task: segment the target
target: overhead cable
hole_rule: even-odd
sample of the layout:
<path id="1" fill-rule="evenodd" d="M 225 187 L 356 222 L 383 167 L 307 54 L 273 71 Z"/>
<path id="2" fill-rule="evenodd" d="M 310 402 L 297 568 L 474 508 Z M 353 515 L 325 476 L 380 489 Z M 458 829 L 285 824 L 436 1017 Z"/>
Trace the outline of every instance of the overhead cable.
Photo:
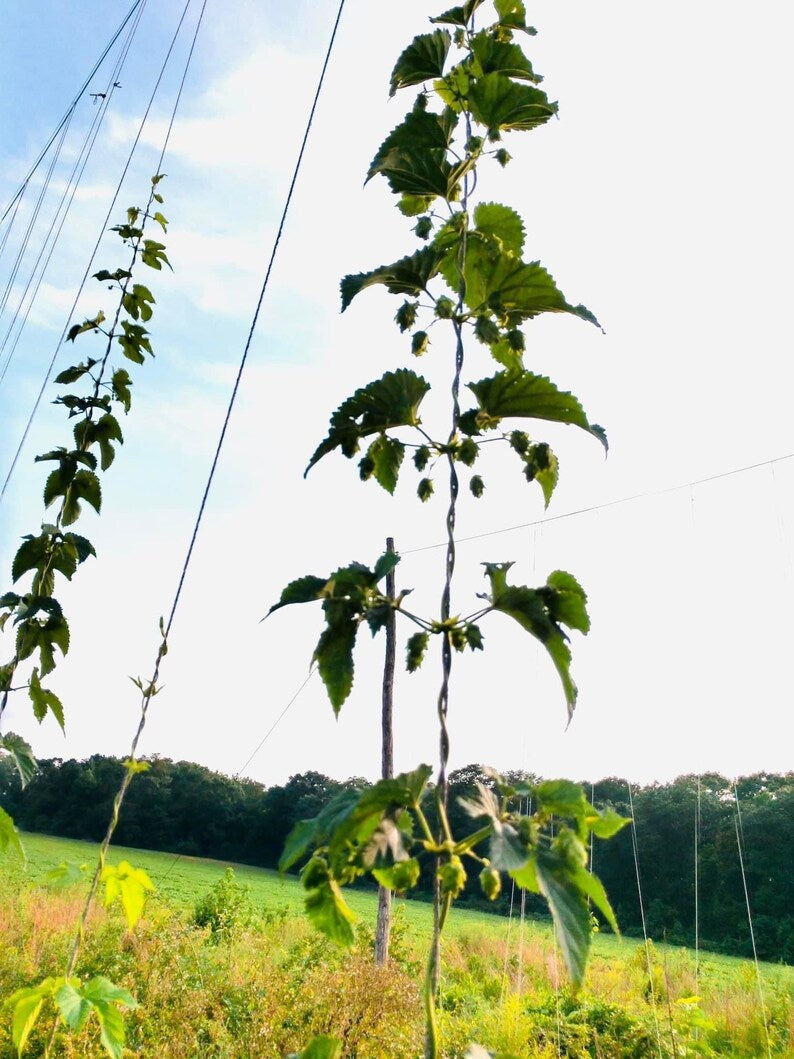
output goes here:
<path id="1" fill-rule="evenodd" d="M 76 105 L 86 92 L 93 78 L 137 9 L 146 0 L 134 0 L 131 8 L 96 62 L 59 123 L 23 181 L 0 216 L 0 224 L 3 222 L 22 194 L 63 127 L 68 121 Z"/>

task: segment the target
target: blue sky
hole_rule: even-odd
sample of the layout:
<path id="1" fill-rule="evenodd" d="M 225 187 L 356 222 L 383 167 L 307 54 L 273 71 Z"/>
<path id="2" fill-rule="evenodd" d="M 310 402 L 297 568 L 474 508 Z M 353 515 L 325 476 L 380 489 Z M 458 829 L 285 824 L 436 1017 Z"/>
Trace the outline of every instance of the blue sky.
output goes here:
<path id="1" fill-rule="evenodd" d="M 482 197 L 514 204 L 528 224 L 528 254 L 547 265 L 571 300 L 593 308 L 607 334 L 572 319 L 540 319 L 528 330 L 528 365 L 578 394 L 589 414 L 609 429 L 611 452 L 564 429 L 544 433 L 559 451 L 563 475 L 549 517 L 663 489 L 794 452 L 790 410 L 792 371 L 785 306 L 791 287 L 791 165 L 786 144 L 790 13 L 780 4 L 669 4 L 663 10 L 619 0 L 603 8 L 582 2 L 537 4 L 529 52 L 560 107 L 560 121 L 507 143 L 515 163 L 481 177 Z M 409 477 L 394 499 L 357 480 L 355 465 L 331 456 L 304 481 L 301 472 L 334 407 L 354 388 L 409 359 L 387 295 L 370 291 L 339 317 L 338 279 L 409 252 L 413 238 L 382 187 L 361 185 L 370 158 L 411 99 L 387 100 L 388 75 L 398 52 L 435 12 L 416 0 L 394 5 L 350 0 L 175 631 L 142 749 L 236 771 L 303 680 L 319 627 L 318 613 L 282 613 L 258 624 L 287 579 L 355 559 L 373 560 L 388 533 L 405 552 L 442 540 L 442 501 L 419 507 Z M 559 566 L 578 574 L 590 594 L 594 631 L 573 645 L 580 705 L 569 731 L 552 667 L 520 630 L 490 625 L 485 656 L 457 661 L 451 716 L 454 766 L 472 761 L 582 777 L 618 773 L 643 781 L 698 770 L 737 772 L 791 767 L 790 665 L 794 460 L 730 478 L 461 546 L 459 604 L 481 589 L 480 561 L 516 559 L 516 577 L 533 584 Z M 167 611 L 257 292 L 336 5 L 210 2 L 162 185 L 174 275 L 149 274 L 159 308 L 152 325 L 157 359 L 138 372 L 124 448 L 106 479 L 103 515 L 83 522 L 100 552 L 66 594 L 74 646 L 52 682 L 67 704 L 68 738 L 13 706 L 7 724 L 30 738 L 40 756 L 126 753 L 138 710 L 128 675 L 149 672 L 161 613 Z M 57 338 L 156 70 L 182 5 L 172 2 L 147 9 L 78 203 L 0 394 L 3 471 Z M 129 5 L 12 3 L 0 49 L 6 85 L 0 104 L 0 198 L 6 201 Z M 254 760 L 249 774 L 270 783 L 309 767 L 340 776 L 376 772 L 379 641 L 363 646 L 354 693 L 335 723 L 315 677 Z M 42 477 L 31 455 L 64 440 L 62 416 L 46 406 L 0 514 L 0 556 L 7 571 L 19 535 L 38 527 Z M 463 537 L 543 519 L 542 503 L 514 468 L 492 464 L 485 503 L 463 502 L 458 526 Z M 434 759 L 435 658 L 420 675 L 398 679 L 398 765 Z M 177 77 L 170 71 L 120 199 L 120 208 L 143 199 Z M 440 591 L 441 551 L 406 553 L 398 575 L 430 612 Z M 441 348 L 416 366 L 443 385 L 445 362 Z M 103 245 L 97 267 L 118 263 L 113 240 Z M 104 304 L 97 284 L 82 299 L 86 313 Z M 75 116 L 75 133 L 93 117 L 88 99 Z"/>

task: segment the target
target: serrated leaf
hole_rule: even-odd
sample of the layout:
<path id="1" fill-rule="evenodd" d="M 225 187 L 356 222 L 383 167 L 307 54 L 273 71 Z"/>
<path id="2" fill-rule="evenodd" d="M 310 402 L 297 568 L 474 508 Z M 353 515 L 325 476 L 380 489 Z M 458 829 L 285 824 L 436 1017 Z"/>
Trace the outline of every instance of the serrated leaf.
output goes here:
<path id="1" fill-rule="evenodd" d="M 575 987 L 579 987 L 583 981 L 591 939 L 590 914 L 587 902 L 563 863 L 551 852 L 539 851 L 535 860 L 536 875 L 540 889 L 547 901 L 553 918 L 557 939 L 569 974 Z"/>
<path id="2" fill-rule="evenodd" d="M 599 812 L 589 805 L 588 809 L 587 826 L 595 836 L 602 839 L 607 839 L 613 836 L 631 822 L 630 818 L 623 817 L 612 809 L 608 808 Z"/>
<path id="3" fill-rule="evenodd" d="M 431 33 L 417 36 L 398 58 L 390 78 L 390 97 L 400 88 L 421 83 L 431 78 L 441 77 L 451 42 L 450 34 L 442 29 Z"/>
<path id="4" fill-rule="evenodd" d="M 524 457 L 525 466 L 524 471 L 527 480 L 537 482 L 542 490 L 546 509 L 548 507 L 559 478 L 559 468 L 558 459 L 547 443 L 539 443 L 528 447 Z"/>
<path id="5" fill-rule="evenodd" d="M 431 23 L 451 24 L 466 27 L 474 13 L 484 0 L 468 0 L 462 5 L 454 7 L 435 17 L 430 18 Z"/>
<path id="6" fill-rule="evenodd" d="M 358 390 L 333 413 L 327 438 L 316 449 L 309 462 L 305 474 L 325 455 L 338 447 L 346 457 L 351 458 L 358 450 L 360 439 L 375 433 L 382 433 L 389 429 L 401 426 L 415 426 L 419 423 L 418 410 L 422 400 L 430 388 L 426 380 L 407 369 L 401 369 L 395 372 L 388 372 L 381 378 Z"/>
<path id="7" fill-rule="evenodd" d="M 37 764 L 30 745 L 20 736 L 10 732 L 0 737 L 0 748 L 6 751 L 11 757 L 19 775 L 22 788 L 26 786 L 35 774 L 37 770 Z"/>
<path id="8" fill-rule="evenodd" d="M 511 29 L 519 29 L 531 35 L 535 35 L 537 30 L 526 24 L 526 12 L 523 0 L 495 0 L 495 6 L 501 25 Z"/>
<path id="9" fill-rule="evenodd" d="M 9 849 L 16 853 L 20 856 L 22 860 L 26 860 L 25 852 L 18 832 L 10 815 L 0 807 L 0 852 L 6 853 Z"/>
<path id="10" fill-rule="evenodd" d="M 45 562 L 52 539 L 50 535 L 44 533 L 36 537 L 26 534 L 15 556 L 12 565 L 12 580 L 16 583 L 26 572 L 37 568 Z"/>
<path id="11" fill-rule="evenodd" d="M 378 482 L 388 493 L 393 494 L 398 479 L 400 467 L 404 458 L 405 446 L 399 441 L 381 434 L 373 441 L 368 450 L 368 456 L 373 462 L 373 475 Z"/>
<path id="12" fill-rule="evenodd" d="M 554 591 L 548 594 L 547 603 L 550 613 L 554 620 L 562 623 L 585 634 L 590 631 L 590 619 L 586 609 L 587 597 L 585 591 L 574 576 L 564 571 L 558 570 L 551 573 L 547 579 L 547 586 Z"/>
<path id="13" fill-rule="evenodd" d="M 491 138 L 498 139 L 500 132 L 512 130 L 531 130 L 544 124 L 557 113 L 557 104 L 550 101 L 544 92 L 533 85 L 517 83 L 500 72 L 493 72 L 471 81 L 468 98 L 472 116 L 475 121 L 486 127 Z"/>
<path id="14" fill-rule="evenodd" d="M 413 255 L 407 256 L 391 264 L 381 266 L 369 272 L 347 275 L 341 282 L 342 312 L 346 309 L 357 294 L 366 287 L 383 284 L 390 293 L 411 295 L 415 296 L 426 290 L 427 283 L 438 273 L 443 254 L 431 246 L 418 249 Z"/>
<path id="15" fill-rule="evenodd" d="M 53 692 L 41 686 L 38 668 L 34 668 L 31 674 L 28 691 L 33 708 L 34 715 L 41 724 L 48 711 L 53 714 L 62 731 L 65 731 L 64 713 L 61 701 Z M 43 665 L 42 675 L 45 671 Z"/>
<path id="16" fill-rule="evenodd" d="M 475 62 L 473 71 L 478 78 L 485 74 L 498 72 L 508 77 L 532 82 L 537 85 L 543 79 L 535 73 L 530 62 L 518 45 L 497 40 L 486 31 L 480 31 L 471 40 L 471 48 Z"/>
<path id="17" fill-rule="evenodd" d="M 583 791 L 580 785 L 568 780 L 550 780 L 541 782 L 534 788 L 534 796 L 540 806 L 548 814 L 580 818 L 584 813 L 587 805 Z"/>
<path id="18" fill-rule="evenodd" d="M 328 580 L 311 575 L 307 575 L 293 581 L 285 587 L 278 602 L 269 608 L 268 615 L 286 605 L 315 601 L 321 598 Z"/>
<path id="19" fill-rule="evenodd" d="M 74 476 L 64 502 L 61 521 L 63 525 L 69 525 L 76 521 L 81 514 L 82 506 L 81 502 L 86 501 L 99 514 L 101 507 L 101 487 L 99 479 L 94 472 L 86 470 L 79 470 Z"/>
<path id="20" fill-rule="evenodd" d="M 488 418 L 489 423 L 512 417 L 537 419 L 575 425 L 591 434 L 590 424 L 578 399 L 569 392 L 559 390 L 547 377 L 537 375 L 525 370 L 508 370 L 467 385 L 477 399 L 480 412 Z"/>
<path id="21" fill-rule="evenodd" d="M 66 1024 L 74 1031 L 78 1031 L 82 1029 L 92 1010 L 92 1006 L 73 984 L 67 982 L 58 989 L 54 997 L 55 1001 Z"/>
<path id="22" fill-rule="evenodd" d="M 523 250 L 525 235 L 524 223 L 519 214 L 511 208 L 498 203 L 489 202 L 478 204 L 475 208 L 473 216 L 476 230 L 486 237 L 495 240 L 502 249 L 519 256 Z"/>
<path id="23" fill-rule="evenodd" d="M 567 636 L 560 623 L 568 624 L 562 613 L 568 613 L 578 623 L 571 628 L 581 628 L 583 617 L 580 608 L 586 599 L 582 589 L 571 575 L 560 573 L 565 580 L 565 586 L 560 592 L 550 583 L 539 589 L 507 585 L 506 577 L 512 563 L 491 564 L 485 563 L 486 575 L 491 583 L 491 601 L 493 609 L 509 615 L 543 644 L 556 667 L 562 682 L 570 719 L 576 702 L 577 689 L 570 675 L 571 653 L 567 643 Z M 565 600 L 566 593 L 570 593 L 571 598 Z"/>
<path id="24" fill-rule="evenodd" d="M 467 239 L 464 273 L 466 282 L 465 301 L 469 309 L 476 310 L 486 306 L 501 314 L 511 314 L 522 319 L 531 319 L 545 312 L 558 312 L 572 315 L 600 327 L 594 315 L 583 305 L 571 305 L 560 291 L 551 275 L 538 261 L 527 263 L 514 253 L 499 249 L 492 239 L 483 235 L 479 237 L 475 230 Z M 460 286 L 459 257 L 460 236 L 450 242 L 448 229 L 444 231 L 447 251 L 439 269 L 450 287 L 457 292 Z"/>
<path id="25" fill-rule="evenodd" d="M 354 620 L 350 618 L 327 626 L 321 635 L 313 656 L 324 684 L 334 711 L 337 716 L 352 688 L 354 672 L 353 653 L 358 626 Z"/>

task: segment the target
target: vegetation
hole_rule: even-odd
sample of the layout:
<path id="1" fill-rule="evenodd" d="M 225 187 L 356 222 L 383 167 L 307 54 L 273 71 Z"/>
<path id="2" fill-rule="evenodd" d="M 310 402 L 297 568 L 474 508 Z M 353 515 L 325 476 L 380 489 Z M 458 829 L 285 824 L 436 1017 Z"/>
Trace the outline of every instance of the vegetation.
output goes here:
<path id="1" fill-rule="evenodd" d="M 407 609 L 405 589 L 395 598 L 383 584 L 400 558 L 389 549 L 372 565 L 355 560 L 325 575 L 307 574 L 289 582 L 269 613 L 288 605 L 321 602 L 324 625 L 313 656 L 335 714 L 344 706 L 353 685 L 356 636 L 365 625 L 374 636 L 396 618 L 408 622 L 407 670 L 420 668 L 433 642 L 439 651 L 442 673 L 436 703 L 439 761 L 434 785 L 429 764 L 361 790 L 342 790 L 319 816 L 300 821 L 291 833 L 279 865 L 286 870 L 301 863 L 307 913 L 320 931 L 342 944 L 353 944 L 352 918 L 341 889 L 368 874 L 394 891 L 412 890 L 429 871 L 433 888 L 434 926 L 423 991 L 426 1014 L 425 1059 L 440 1059 L 443 1041 L 436 1011 L 443 929 L 451 907 L 475 872 L 484 898 L 497 899 L 505 872 L 520 889 L 543 896 L 552 913 L 564 963 L 575 986 L 582 983 L 591 937 L 591 905 L 617 930 L 605 889 L 588 868 L 586 845 L 590 837 L 611 838 L 628 821 L 612 810 L 595 810 L 580 787 L 564 779 L 536 783 L 493 776 L 462 802 L 466 818 L 453 830 L 448 793 L 453 653 L 483 651 L 493 614 L 508 616 L 544 647 L 560 678 L 569 718 L 577 702 L 569 634 L 590 631 L 586 592 L 571 573 L 555 569 L 538 588 L 514 582 L 513 562 L 483 562 L 486 590 L 462 605 L 455 599 L 456 531 L 462 485 L 479 502 L 487 488 L 483 475 L 473 470 L 486 446 L 507 456 L 549 504 L 559 477 L 558 460 L 547 441 L 534 435 L 539 421 L 575 426 L 607 446 L 604 429 L 590 420 L 576 397 L 524 366 L 525 326 L 543 313 L 565 314 L 599 326 L 591 310 L 569 301 L 539 261 L 525 260 L 525 223 L 514 209 L 483 196 L 482 181 L 512 160 L 503 137 L 543 127 L 557 112 L 520 43 L 535 34 L 522 0 L 495 0 L 487 15 L 483 0 L 469 0 L 430 19 L 436 28 L 413 39 L 398 57 L 390 78 L 390 94 L 419 88 L 412 108 L 379 146 L 366 176 L 384 178 L 412 232 L 412 251 L 396 261 L 343 277 L 340 288 L 343 312 L 366 288 L 381 287 L 401 300 L 393 319 L 406 339 L 406 354 L 419 357 L 432 352 L 447 401 L 426 400 L 433 386 L 427 377 L 401 365 L 359 388 L 332 413 L 327 433 L 310 456 L 306 473 L 331 453 L 358 460 L 358 475 L 394 494 L 409 455 L 419 478 L 415 495 L 426 504 L 442 482 L 445 544 L 437 611 L 424 616 Z M 333 1058 L 334 1047 L 323 1042 L 319 1054 Z"/>
<path id="2" fill-rule="evenodd" d="M 140 1006 L 127 1014 L 127 1054 L 141 1057 L 231 1059 L 292 1053 L 313 1034 L 331 1034 L 344 1042 L 342 1056 L 363 1059 L 415 1059 L 422 1046 L 422 1003 L 416 983 L 433 924 L 430 906 L 417 902 L 399 902 L 389 967 L 376 968 L 371 952 L 376 903 L 375 893 L 353 893 L 350 898 L 361 918 L 352 951 L 344 952 L 311 931 L 302 914 L 299 881 L 262 870 L 235 868 L 231 877 L 221 863 L 116 848 L 112 862 L 129 859 L 146 867 L 158 889 L 133 933 L 118 910 L 95 910 L 78 969 L 82 978 L 105 974 L 137 998 Z M 548 922 L 528 922 L 521 933 L 519 922 L 460 909 L 449 922 L 441 977 L 440 1018 L 450 1058 L 465 1055 L 468 1040 L 483 1039 L 528 1059 L 564 1057 L 660 1057 L 643 946 L 597 933 L 585 988 L 577 997 L 563 984 L 559 957 Z M 695 991 L 693 952 L 660 944 L 651 951 L 663 1059 L 686 1055 L 748 1057 L 767 1054 L 752 964 L 723 956 L 700 956 L 699 991 Z M 25 835 L 30 864 L 5 873 L 0 881 L 0 980 L 8 991 L 62 967 L 74 916 L 81 905 L 87 880 L 55 887 L 45 876 L 61 862 L 93 861 L 97 845 Z M 793 1029 L 794 971 L 766 964 L 762 969 L 774 1056 L 790 1055 Z M 227 878 L 247 892 L 251 919 L 224 938 L 213 937 L 211 926 L 195 926 L 195 906 Z M 97 1027 L 89 1022 L 80 1033 L 59 1039 L 54 1055 L 94 1059 L 102 1054 Z M 0 1059 L 11 1059 L 10 1026 L 4 1019 L 0 1029 Z M 43 1034 L 34 1030 L 29 1055 L 41 1055 Z"/>
<path id="3" fill-rule="evenodd" d="M 318 814 L 341 789 L 363 789 L 364 780 L 335 781 L 314 772 L 293 776 L 286 784 L 266 788 L 252 781 L 232 779 L 198 765 L 155 758 L 130 789 L 117 835 L 123 845 L 226 859 L 233 862 L 275 868 L 288 833 L 299 820 Z M 697 778 L 682 777 L 670 784 L 635 788 L 633 794 L 648 932 L 655 941 L 694 943 L 694 830 Z M 794 843 L 794 775 L 755 775 L 736 781 L 742 814 L 745 861 L 758 953 L 764 959 L 794 963 L 794 883 L 788 856 Z M 123 769 L 122 761 L 97 755 L 83 762 L 45 760 L 25 791 L 20 790 L 10 761 L 0 763 L 0 797 L 24 829 L 99 842 Z M 749 956 L 752 952 L 736 842 L 734 785 L 722 776 L 700 776 L 699 911 L 701 945 L 713 951 Z M 629 935 L 642 933 L 631 836 L 625 831 L 597 849 L 597 867 L 618 912 L 622 930 Z M 469 766 L 449 776 L 449 814 L 454 828 L 463 812 L 458 797 L 470 797 L 478 782 L 489 782 L 479 766 Z M 594 784 L 594 802 L 628 813 L 627 782 L 614 778 Z M 509 888 L 491 903 L 483 897 L 476 880 L 470 880 L 458 900 L 468 907 L 484 907 L 506 914 L 510 903 Z M 432 890 L 432 876 L 426 871 L 416 886 L 417 896 L 428 897 Z M 546 915 L 542 901 L 528 896 L 526 905 L 533 915 Z M 149 867 L 137 853 L 133 862 Z"/>

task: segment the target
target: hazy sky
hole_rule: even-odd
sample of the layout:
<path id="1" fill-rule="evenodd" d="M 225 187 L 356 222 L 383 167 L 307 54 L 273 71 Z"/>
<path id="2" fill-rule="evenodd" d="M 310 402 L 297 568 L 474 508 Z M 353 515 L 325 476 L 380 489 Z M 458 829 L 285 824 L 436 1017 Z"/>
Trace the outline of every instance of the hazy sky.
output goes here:
<path id="1" fill-rule="evenodd" d="M 545 317 L 529 325 L 527 365 L 573 391 L 610 436 L 610 456 L 582 432 L 550 427 L 536 432 L 560 453 L 561 483 L 549 510 L 507 456 L 485 462 L 486 498 L 463 498 L 458 523 L 461 538 L 524 527 L 461 544 L 453 608 L 466 614 L 483 588 L 481 561 L 515 560 L 515 580 L 535 585 L 558 567 L 574 572 L 589 592 L 593 631 L 572 643 L 580 706 L 568 731 L 562 692 L 550 661 L 519 627 L 496 615 L 483 624 L 486 653 L 455 659 L 450 716 L 453 767 L 472 761 L 577 778 L 617 774 L 641 781 L 695 771 L 741 772 L 791 769 L 794 483 L 791 348 L 787 304 L 792 278 L 789 45 L 794 18 L 785 4 L 570 2 L 543 1 L 529 11 L 540 35 L 524 42 L 561 116 L 533 134 L 508 134 L 509 168 L 484 167 L 477 194 L 515 206 L 527 222 L 527 258 L 542 260 L 570 300 L 596 312 L 607 334 L 571 318 Z M 441 342 L 417 365 L 391 319 L 399 302 L 379 291 L 367 291 L 340 317 L 338 279 L 413 251 L 415 240 L 384 186 L 361 184 L 376 147 L 413 101 L 411 90 L 388 100 L 388 77 L 398 52 L 437 10 L 415 1 L 348 0 L 315 125 L 219 470 L 141 749 L 233 772 L 242 766 L 304 679 L 321 624 L 319 607 L 294 608 L 258 623 L 287 580 L 355 560 L 373 562 L 390 533 L 404 556 L 397 583 L 415 588 L 412 610 L 436 611 L 443 573 L 443 496 L 420 506 L 411 470 L 392 499 L 337 454 L 327 458 L 303 481 L 302 471 L 335 406 L 354 389 L 402 363 L 445 385 L 450 355 Z M 157 359 L 135 372 L 134 405 L 125 426 L 126 443 L 103 483 L 105 510 L 78 523 L 100 551 L 62 595 L 71 622 L 73 647 L 50 681 L 67 706 L 67 739 L 49 720 L 39 728 L 18 696 L 6 724 L 30 739 L 39 757 L 128 752 L 139 704 L 128 676 L 151 671 L 159 616 L 168 610 L 261 280 L 337 3 L 211 0 L 164 170 L 172 274 L 147 274 L 159 306 L 151 327 Z M 61 244 L 0 390 L 0 468 L 3 477 L 55 344 L 182 5 L 169 0 L 147 9 Z M 130 4 L 8 0 L 0 51 L 5 87 L 0 99 L 0 198 L 4 206 Z M 269 784 L 311 767 L 336 776 L 377 773 L 382 640 L 360 644 L 354 692 L 337 722 L 314 676 L 254 759 L 247 773 Z M 44 475 L 32 455 L 67 441 L 63 414 L 46 404 L 0 512 L 0 557 L 6 578 L 19 535 L 37 531 Z M 436 655 L 417 676 L 399 675 L 396 696 L 397 767 L 435 760 Z M 145 197 L 187 44 L 185 31 L 115 212 Z M 93 110 L 87 97 L 75 114 L 55 182 L 63 181 Z M 86 314 L 108 304 L 102 286 L 93 283 L 80 303 Z M 123 262 L 112 238 L 103 245 L 96 268 Z M 753 464 L 766 466 L 688 489 L 686 484 Z M 472 349 L 470 379 L 494 370 L 480 351 Z M 0 291 L 8 280 L 9 250 L 0 260 Z M 88 337 L 74 347 L 78 358 L 94 351 Z"/>

